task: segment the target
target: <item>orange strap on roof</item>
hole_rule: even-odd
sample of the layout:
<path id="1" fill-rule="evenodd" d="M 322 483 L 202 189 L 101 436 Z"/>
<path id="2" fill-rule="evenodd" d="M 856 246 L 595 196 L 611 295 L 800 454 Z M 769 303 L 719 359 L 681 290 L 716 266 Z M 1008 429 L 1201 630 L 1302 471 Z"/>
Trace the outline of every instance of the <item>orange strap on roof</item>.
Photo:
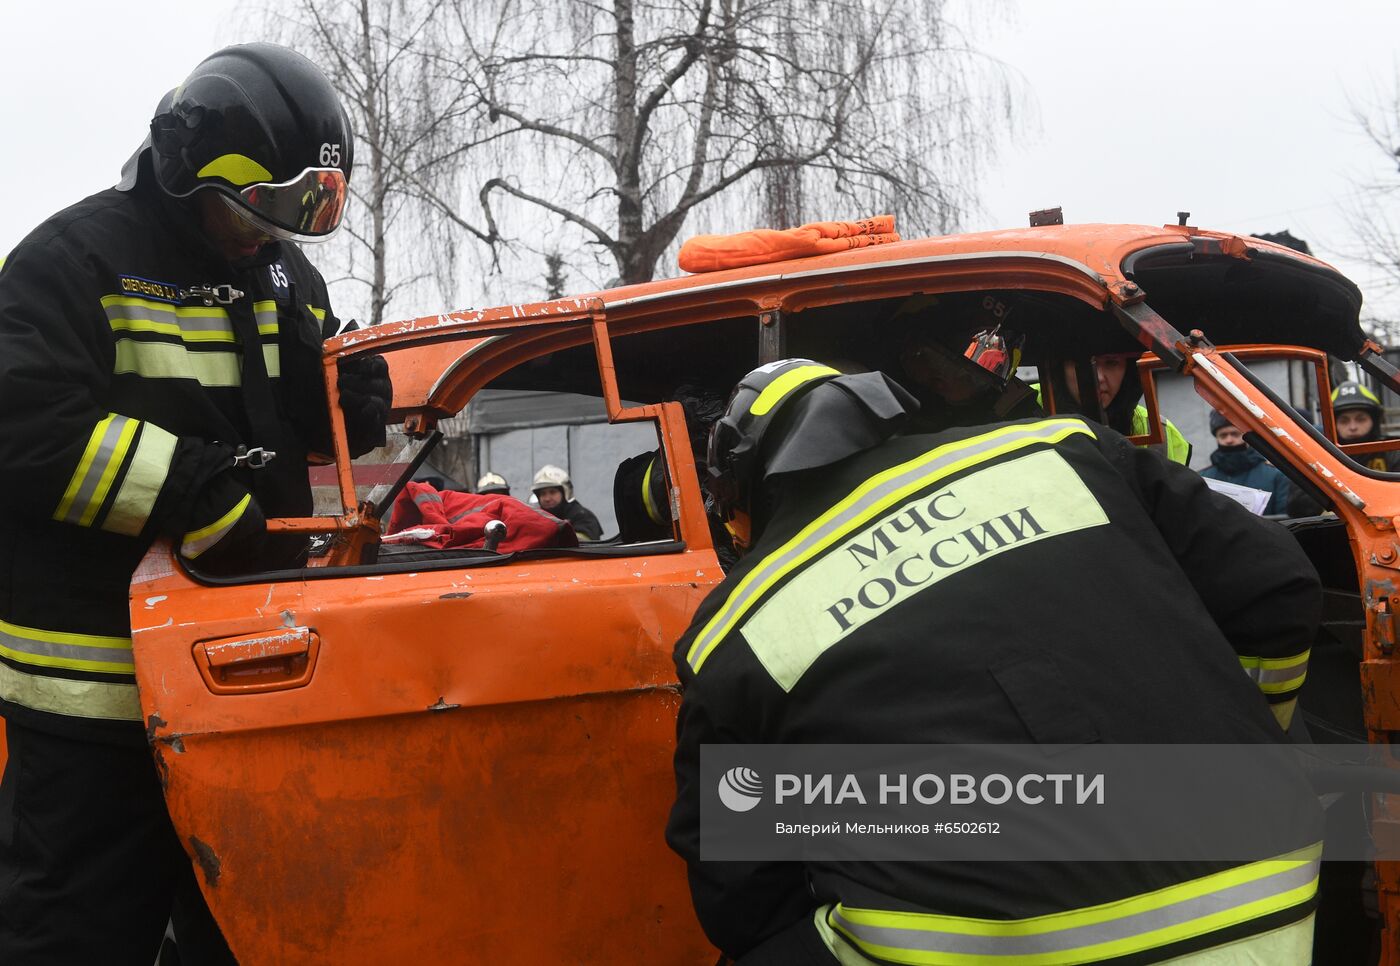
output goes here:
<path id="1" fill-rule="evenodd" d="M 701 235 L 690 238 L 681 247 L 678 260 L 681 269 L 693 274 L 838 252 L 901 240 L 894 230 L 894 215 L 880 215 L 853 221 L 833 221 L 809 223 L 790 230 L 760 229 L 728 235 Z"/>

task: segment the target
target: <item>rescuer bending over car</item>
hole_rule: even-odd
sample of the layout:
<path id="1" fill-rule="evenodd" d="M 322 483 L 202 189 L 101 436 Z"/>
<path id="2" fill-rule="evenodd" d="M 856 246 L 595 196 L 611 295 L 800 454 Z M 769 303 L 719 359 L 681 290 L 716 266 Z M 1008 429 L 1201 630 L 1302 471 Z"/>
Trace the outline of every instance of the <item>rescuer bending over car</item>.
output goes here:
<path id="1" fill-rule="evenodd" d="M 157 108 L 147 142 L 127 164 L 120 183 L 52 216 L 18 245 L 0 270 L 0 489 L 7 509 L 0 524 L 0 708 L 6 720 L 9 755 L 0 792 L 0 963 L 151 965 L 172 912 L 185 963 L 231 962 L 169 817 L 143 726 L 134 675 L 128 602 L 129 579 L 154 539 L 167 536 L 200 569 L 216 572 L 299 567 L 306 557 L 305 538 L 266 535 L 264 517 L 311 515 L 306 454 L 332 448 L 320 342 L 338 329 L 322 277 L 294 244 L 327 238 L 341 222 L 353 157 L 352 131 L 334 90 L 313 63 L 283 47 L 255 44 L 225 48 L 203 61 Z M 341 365 L 339 386 L 352 452 L 382 444 L 391 391 L 383 359 L 370 357 Z"/>
<path id="2" fill-rule="evenodd" d="M 699 757 L 706 743 L 1282 743 L 1322 605 L 1317 575 L 1289 534 L 1209 490 L 1196 474 L 1082 417 L 1037 417 L 902 436 L 911 427 L 937 424 L 901 386 L 881 372 L 846 375 L 809 360 L 786 360 L 749 372 L 711 430 L 707 485 L 744 556 L 700 608 L 674 653 L 684 690 L 675 760 L 678 792 L 666 835 L 688 865 L 694 905 L 710 940 L 742 964 L 888 963 L 1157 962 L 1212 950 L 1222 963 L 1304 964 L 1310 962 L 1317 863 L 1312 851 L 1273 863 L 804 863 L 699 861 L 700 813 Z M 922 376 L 925 406 L 937 405 L 928 389 L 982 380 L 989 414 L 1010 383 L 1012 334 L 965 329 L 917 363 L 960 367 L 958 376 Z"/>

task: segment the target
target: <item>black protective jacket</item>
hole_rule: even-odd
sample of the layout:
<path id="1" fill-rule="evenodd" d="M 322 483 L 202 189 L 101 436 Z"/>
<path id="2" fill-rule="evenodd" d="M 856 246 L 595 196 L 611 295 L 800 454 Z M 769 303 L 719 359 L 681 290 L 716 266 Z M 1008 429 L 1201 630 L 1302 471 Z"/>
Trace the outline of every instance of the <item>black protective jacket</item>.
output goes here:
<path id="1" fill-rule="evenodd" d="M 62 734 L 116 741 L 141 740 L 140 711 L 134 684 L 128 606 L 129 578 L 154 538 L 167 535 L 191 555 L 208 548 L 248 514 L 308 516 L 312 506 L 306 466 L 307 451 L 329 451 L 329 424 L 320 364 L 320 341 L 337 328 L 323 279 L 294 245 L 269 244 L 249 262 L 232 265 L 203 241 L 192 205 L 172 201 L 155 184 L 146 154 L 129 164 L 121 185 L 92 196 L 51 217 L 20 243 L 0 268 L 0 517 L 0 708 L 7 717 Z M 304 540 L 264 542 L 258 563 L 268 568 L 296 565 Z M 238 446 L 275 450 L 276 460 L 259 471 L 231 468 Z"/>
<path id="2" fill-rule="evenodd" d="M 583 541 L 599 541 L 602 537 L 602 525 L 594 513 L 577 501 L 566 500 L 550 511 L 553 515 L 570 523 L 579 539 Z"/>
<path id="3" fill-rule="evenodd" d="M 790 928 L 808 928 L 820 907 L 834 933 L 841 906 L 999 920 L 1057 916 L 1187 883 L 1220 868 L 1198 864 L 832 863 L 699 862 L 699 807 L 699 752 L 705 743 L 1272 743 L 1286 740 L 1272 709 L 1287 710 L 1302 683 L 1321 604 L 1317 574 L 1287 532 L 1210 491 L 1197 475 L 1095 423 L 1063 416 L 900 437 L 824 469 L 785 477 L 759 541 L 701 606 L 674 654 L 684 691 L 675 761 L 678 790 L 667 839 L 687 862 L 698 916 L 714 943 L 735 956 Z M 1151 945 L 1132 920 L 1105 924 L 1143 946 L 1135 962 L 1153 961 L 1302 919 L 1310 908 L 1305 901 L 1171 947 Z M 1012 948 L 1029 956 L 1028 940 L 1012 937 Z"/>

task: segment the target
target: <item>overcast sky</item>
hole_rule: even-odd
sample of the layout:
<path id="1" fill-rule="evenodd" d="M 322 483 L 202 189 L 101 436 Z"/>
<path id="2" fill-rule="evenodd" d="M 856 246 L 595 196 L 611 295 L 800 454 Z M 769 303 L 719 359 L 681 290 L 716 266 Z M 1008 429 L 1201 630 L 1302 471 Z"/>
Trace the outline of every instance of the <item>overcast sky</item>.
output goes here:
<path id="1" fill-rule="evenodd" d="M 978 45 L 1016 72 L 1033 108 L 982 184 L 984 210 L 968 229 L 1023 225 L 1029 210 L 1062 204 L 1067 222 L 1175 222 L 1177 210 L 1190 210 L 1195 225 L 1247 232 L 1290 230 L 1361 285 L 1370 313 L 1400 321 L 1400 291 L 1384 289 L 1377 276 L 1346 256 L 1354 248 L 1344 211 L 1360 178 L 1397 174 L 1356 129 L 1347 100 L 1374 98 L 1400 72 L 1400 1 L 1180 0 L 1169 4 L 1112 0 L 1024 0 L 978 31 Z M 239 25 L 228 0 L 134 0 L 128 3 L 52 0 L 7 4 L 0 40 L 0 115 L 6 148 L 0 152 L 0 252 L 8 250 L 48 214 L 115 181 L 121 164 L 140 141 L 158 96 L 179 82 L 205 54 L 227 43 L 256 39 L 254 28 Z"/>

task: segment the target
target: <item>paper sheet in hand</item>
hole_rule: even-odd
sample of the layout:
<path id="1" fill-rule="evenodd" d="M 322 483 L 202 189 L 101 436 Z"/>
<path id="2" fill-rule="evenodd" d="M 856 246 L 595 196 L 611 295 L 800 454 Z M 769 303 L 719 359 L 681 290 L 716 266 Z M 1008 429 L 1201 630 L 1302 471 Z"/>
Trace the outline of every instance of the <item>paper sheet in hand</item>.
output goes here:
<path id="1" fill-rule="evenodd" d="M 1271 492 L 1210 478 L 1203 477 L 1204 481 L 1210 488 L 1239 503 L 1256 515 L 1262 515 L 1272 496 Z"/>

